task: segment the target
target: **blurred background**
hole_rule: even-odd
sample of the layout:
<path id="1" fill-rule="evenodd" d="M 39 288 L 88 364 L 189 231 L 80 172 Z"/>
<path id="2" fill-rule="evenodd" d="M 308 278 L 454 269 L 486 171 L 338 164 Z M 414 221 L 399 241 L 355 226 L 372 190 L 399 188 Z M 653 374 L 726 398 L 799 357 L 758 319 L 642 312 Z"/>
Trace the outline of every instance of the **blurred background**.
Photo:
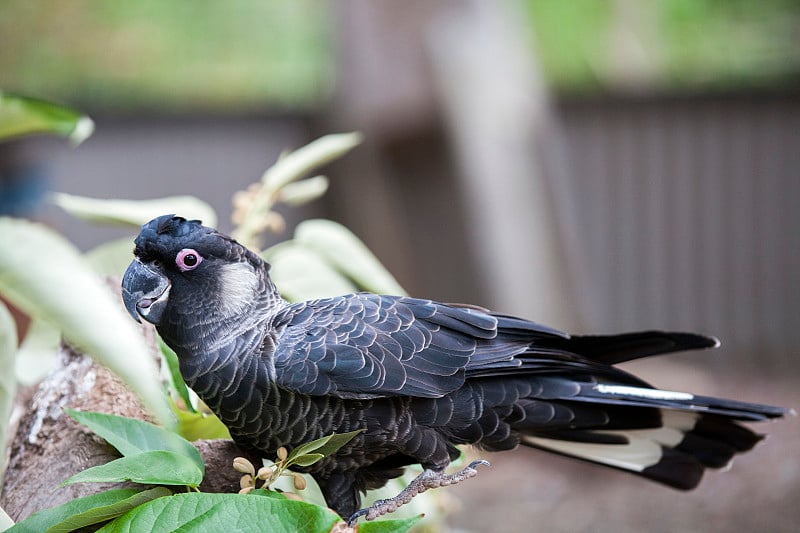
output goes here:
<path id="1" fill-rule="evenodd" d="M 344 222 L 368 244 L 412 295 L 484 305 L 576 332 L 611 332 L 641 328 L 685 329 L 718 335 L 724 343 L 719 350 L 627 365 L 658 386 L 800 407 L 800 3 L 795 0 L 575 0 L 387 0 L 155 1 L 128 2 L 5 0 L 0 4 L 0 88 L 75 106 L 96 120 L 96 134 L 75 150 L 59 139 L 31 138 L 0 144 L 0 212 L 46 220 L 84 249 L 122 234 L 73 220 L 44 201 L 48 189 L 102 198 L 141 199 L 191 193 L 211 203 L 221 215 L 220 230 L 230 230 L 231 195 L 257 179 L 285 148 L 295 148 L 327 132 L 363 131 L 366 143 L 327 171 L 332 190 L 316 204 L 286 214 L 291 222 L 317 215 Z M 448 522 L 452 531 L 528 530 L 541 531 L 792 531 L 800 517 L 800 432 L 793 418 L 766 428 L 774 436 L 724 474 L 712 473 L 695 493 L 681 494 L 616 473 L 527 450 L 501 455 L 479 479 L 447 490 L 458 498 Z"/>

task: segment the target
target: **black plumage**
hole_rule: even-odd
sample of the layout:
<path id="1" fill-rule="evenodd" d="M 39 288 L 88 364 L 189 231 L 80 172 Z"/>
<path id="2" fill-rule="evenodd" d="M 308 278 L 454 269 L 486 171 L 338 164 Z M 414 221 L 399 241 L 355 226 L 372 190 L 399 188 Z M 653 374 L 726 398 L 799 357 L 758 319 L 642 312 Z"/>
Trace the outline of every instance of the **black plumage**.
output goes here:
<path id="1" fill-rule="evenodd" d="M 470 306 L 446 304 L 421 299 L 363 293 L 291 304 L 282 299 L 269 277 L 269 264 L 230 238 L 196 222 L 166 214 L 144 225 L 135 242 L 135 258 L 123 279 L 123 296 L 130 313 L 154 323 L 162 337 L 177 352 L 185 381 L 228 426 L 235 441 L 272 457 L 279 446 L 291 448 L 331 433 L 365 430 L 337 453 L 309 467 L 332 508 L 353 521 L 364 513 L 371 517 L 389 511 L 422 490 L 475 475 L 473 465 L 450 478 L 442 472 L 459 453 L 457 445 L 472 444 L 489 451 L 508 450 L 522 444 L 626 470 L 677 488 L 696 487 L 705 468 L 722 468 L 737 453 L 749 450 L 761 437 L 739 423 L 783 416 L 781 408 L 656 389 L 613 364 L 646 356 L 716 346 L 716 339 L 694 334 L 651 331 L 609 336 L 571 336 L 540 324 Z M 357 514 L 361 491 L 379 487 L 416 462 L 426 470 L 399 498 Z"/>

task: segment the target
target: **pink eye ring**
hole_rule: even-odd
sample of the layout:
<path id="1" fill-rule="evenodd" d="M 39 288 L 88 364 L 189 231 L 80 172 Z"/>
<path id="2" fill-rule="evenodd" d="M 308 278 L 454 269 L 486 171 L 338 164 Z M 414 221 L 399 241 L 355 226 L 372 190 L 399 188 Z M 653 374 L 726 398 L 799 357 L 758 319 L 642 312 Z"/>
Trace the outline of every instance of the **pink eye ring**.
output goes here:
<path id="1" fill-rule="evenodd" d="M 203 259 L 201 255 L 193 249 L 183 249 L 176 255 L 176 264 L 180 270 L 184 272 L 195 269 L 202 261 Z"/>

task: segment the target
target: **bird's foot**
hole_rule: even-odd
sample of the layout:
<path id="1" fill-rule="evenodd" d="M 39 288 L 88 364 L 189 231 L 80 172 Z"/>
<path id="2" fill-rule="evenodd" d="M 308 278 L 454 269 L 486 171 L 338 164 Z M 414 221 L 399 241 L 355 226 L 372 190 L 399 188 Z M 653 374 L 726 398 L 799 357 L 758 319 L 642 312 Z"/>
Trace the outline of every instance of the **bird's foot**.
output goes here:
<path id="1" fill-rule="evenodd" d="M 489 462 L 484 460 L 472 461 L 466 468 L 452 474 L 447 474 L 442 471 L 437 471 L 430 469 L 426 469 L 395 497 L 376 501 L 369 507 L 356 511 L 347 521 L 348 526 L 353 528 L 362 515 L 367 520 L 372 520 L 385 514 L 393 512 L 403 505 L 409 502 L 417 495 L 429 489 L 456 484 L 461 481 L 474 477 L 477 473 L 476 467 L 480 465 L 491 466 Z"/>

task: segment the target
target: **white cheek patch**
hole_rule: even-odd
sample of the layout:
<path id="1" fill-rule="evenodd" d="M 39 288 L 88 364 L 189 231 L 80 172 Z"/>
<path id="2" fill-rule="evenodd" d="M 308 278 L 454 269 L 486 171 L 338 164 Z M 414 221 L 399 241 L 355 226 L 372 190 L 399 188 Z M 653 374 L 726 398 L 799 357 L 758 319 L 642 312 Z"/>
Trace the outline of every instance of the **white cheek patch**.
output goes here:
<path id="1" fill-rule="evenodd" d="M 248 306 L 253 302 L 255 295 L 258 290 L 258 277 L 249 265 L 245 263 L 222 264 L 219 279 L 219 283 L 220 297 L 218 301 L 219 308 L 226 315 L 238 313 Z"/>

